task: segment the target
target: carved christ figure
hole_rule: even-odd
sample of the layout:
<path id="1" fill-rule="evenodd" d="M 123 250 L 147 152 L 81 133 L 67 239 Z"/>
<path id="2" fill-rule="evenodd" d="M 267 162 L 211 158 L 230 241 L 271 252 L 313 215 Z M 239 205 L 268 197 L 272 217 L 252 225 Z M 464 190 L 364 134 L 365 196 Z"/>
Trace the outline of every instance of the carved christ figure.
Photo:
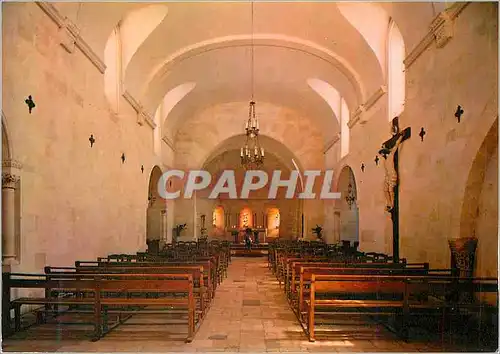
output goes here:
<path id="1" fill-rule="evenodd" d="M 403 135 L 400 135 L 393 147 L 389 149 L 384 144 L 379 153 L 384 158 L 383 161 L 385 171 L 384 188 L 384 192 L 386 200 L 386 211 L 391 212 L 394 207 L 394 189 L 397 185 L 398 177 L 397 173 L 395 169 L 394 160 L 394 154 L 397 150 L 403 138 Z"/>

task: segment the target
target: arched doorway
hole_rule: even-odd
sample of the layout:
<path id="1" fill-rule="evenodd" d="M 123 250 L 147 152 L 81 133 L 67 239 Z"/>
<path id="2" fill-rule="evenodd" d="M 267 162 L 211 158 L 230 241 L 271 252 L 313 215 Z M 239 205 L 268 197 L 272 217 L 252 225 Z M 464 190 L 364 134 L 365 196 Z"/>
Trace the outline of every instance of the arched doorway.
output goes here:
<path id="1" fill-rule="evenodd" d="M 478 239 L 476 252 L 475 271 L 474 276 L 491 277 L 497 277 L 498 273 L 498 163 L 498 117 L 491 127 L 489 131 L 477 153 L 470 170 L 466 185 L 461 213 L 460 228 L 460 238 L 475 237 Z"/>
<path id="2" fill-rule="evenodd" d="M 162 171 L 158 166 L 154 166 L 150 175 L 148 189 L 148 205 L 146 213 L 147 217 L 146 232 L 146 241 L 148 248 L 153 252 L 157 252 L 167 241 L 167 231 L 166 204 L 160 196 L 158 192 L 158 183 L 162 175 Z"/>
<path id="3" fill-rule="evenodd" d="M 349 166 L 345 166 L 340 173 L 337 186 L 338 190 L 341 194 L 341 199 L 337 201 L 337 213 L 333 216 L 337 218 L 335 223 L 338 228 L 339 241 L 349 241 L 352 246 L 356 241 L 359 245 L 359 211 L 357 201 L 357 188 L 354 175 L 352 170 Z"/>

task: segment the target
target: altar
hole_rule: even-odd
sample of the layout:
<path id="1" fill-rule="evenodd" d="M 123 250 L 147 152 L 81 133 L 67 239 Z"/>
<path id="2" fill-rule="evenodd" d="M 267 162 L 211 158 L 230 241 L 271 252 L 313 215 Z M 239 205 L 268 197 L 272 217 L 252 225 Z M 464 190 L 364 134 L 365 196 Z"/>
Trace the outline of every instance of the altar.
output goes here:
<path id="1" fill-rule="evenodd" d="M 246 228 L 232 228 L 228 229 L 228 231 L 231 235 L 231 241 L 236 244 L 244 243 L 245 239 L 246 232 Z M 261 228 L 254 228 L 256 229 L 252 229 L 252 231 L 251 238 L 253 243 L 255 243 L 255 233 L 257 233 L 259 243 L 265 243 L 266 241 L 267 233 L 267 229 Z"/>

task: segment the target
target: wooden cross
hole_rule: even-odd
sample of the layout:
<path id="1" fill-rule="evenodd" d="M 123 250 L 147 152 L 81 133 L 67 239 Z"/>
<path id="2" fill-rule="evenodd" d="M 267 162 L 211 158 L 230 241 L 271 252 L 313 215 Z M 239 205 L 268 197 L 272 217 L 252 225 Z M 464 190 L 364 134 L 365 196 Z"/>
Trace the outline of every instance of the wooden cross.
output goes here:
<path id="1" fill-rule="evenodd" d="M 386 182 L 390 184 L 385 186 L 393 189 L 393 201 L 392 208 L 385 208 L 391 215 L 393 227 L 393 260 L 395 263 L 399 263 L 399 181 L 399 145 L 411 137 L 411 128 L 409 127 L 400 132 L 398 121 L 398 116 L 392 120 L 392 132 L 393 136 L 382 144 L 382 148 L 379 152 L 386 160 L 392 158 L 394 168 L 395 176 L 390 176 L 386 175 Z M 393 156 L 391 157 L 391 152 Z"/>

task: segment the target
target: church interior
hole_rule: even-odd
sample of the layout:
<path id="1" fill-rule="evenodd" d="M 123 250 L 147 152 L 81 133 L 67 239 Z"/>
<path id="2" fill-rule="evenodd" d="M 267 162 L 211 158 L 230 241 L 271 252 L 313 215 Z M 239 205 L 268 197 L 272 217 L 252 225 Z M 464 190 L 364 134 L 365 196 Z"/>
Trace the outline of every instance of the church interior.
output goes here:
<path id="1" fill-rule="evenodd" d="M 498 347 L 498 2 L 59 2 L 2 2 L 2 350 L 14 352 L 388 352 L 497 351 Z M 269 176 L 269 183 L 243 194 L 249 172 L 259 170 Z M 211 177 L 204 186 L 189 192 L 188 172 L 203 171 Z M 323 198 L 322 178 L 337 198 Z M 275 172 L 280 171 L 279 188 L 273 188 Z M 172 171 L 182 171 L 181 176 L 164 177 Z M 192 181 L 202 186 L 202 174 Z M 225 190 L 213 196 L 217 185 Z M 181 195 L 167 199 L 165 192 Z"/>

